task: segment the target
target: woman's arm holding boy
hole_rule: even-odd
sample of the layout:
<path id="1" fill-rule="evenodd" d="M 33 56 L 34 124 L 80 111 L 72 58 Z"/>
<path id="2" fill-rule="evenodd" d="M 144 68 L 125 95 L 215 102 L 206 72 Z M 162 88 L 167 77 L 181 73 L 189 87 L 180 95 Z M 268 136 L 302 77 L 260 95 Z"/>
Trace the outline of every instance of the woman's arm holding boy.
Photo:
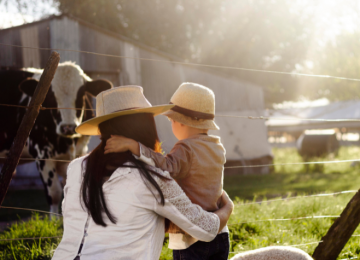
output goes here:
<path id="1" fill-rule="evenodd" d="M 173 148 L 169 154 L 165 156 L 163 154 L 156 152 L 132 139 L 127 138 L 122 136 L 115 136 L 115 135 L 108 139 L 104 151 L 105 154 L 110 153 L 122 152 L 129 151 L 136 156 L 141 160 L 151 165 L 153 164 L 149 160 L 153 160 L 156 166 L 164 171 L 168 171 L 174 179 L 179 179 L 185 177 L 189 170 L 191 165 L 192 159 L 192 152 L 189 146 L 184 142 L 178 142 Z"/>
<path id="2" fill-rule="evenodd" d="M 211 241 L 225 226 L 233 210 L 234 205 L 224 190 L 220 200 L 220 209 L 212 213 L 204 210 L 198 205 L 192 203 L 178 184 L 170 176 L 168 172 L 163 172 L 157 168 L 153 168 L 156 172 L 168 178 L 167 180 L 154 175 L 154 179 L 158 184 L 163 193 L 165 200 L 165 204 L 164 206 L 155 201 L 154 206 L 154 211 L 160 215 L 168 219 L 191 236 L 202 241 Z"/>

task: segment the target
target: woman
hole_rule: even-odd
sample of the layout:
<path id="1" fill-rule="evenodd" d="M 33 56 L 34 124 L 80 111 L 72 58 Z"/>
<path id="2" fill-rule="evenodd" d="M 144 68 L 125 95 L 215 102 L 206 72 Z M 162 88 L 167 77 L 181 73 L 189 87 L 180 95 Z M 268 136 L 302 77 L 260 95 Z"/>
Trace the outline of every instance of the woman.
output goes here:
<path id="1" fill-rule="evenodd" d="M 66 185 L 64 189 L 63 214 L 64 218 L 64 232 L 62 240 L 54 254 L 53 259 L 155 259 L 159 259 L 164 238 L 164 219 L 168 218 L 175 224 L 192 236 L 203 241 L 211 241 L 225 225 L 233 209 L 233 204 L 224 192 L 222 199 L 223 208 L 213 213 L 202 210 L 200 206 L 193 204 L 169 174 L 154 167 L 148 166 L 134 158 L 130 153 L 104 154 L 104 148 L 107 140 L 112 135 L 121 135 L 138 141 L 155 150 L 160 151 L 160 146 L 153 117 L 170 109 L 173 105 L 165 105 L 152 107 L 143 95 L 141 86 L 126 86 L 112 89 L 100 93 L 96 98 L 96 117 L 81 124 L 77 129 L 79 134 L 96 135 L 101 134 L 101 143 L 88 156 L 77 159 L 71 162 L 68 168 Z"/>

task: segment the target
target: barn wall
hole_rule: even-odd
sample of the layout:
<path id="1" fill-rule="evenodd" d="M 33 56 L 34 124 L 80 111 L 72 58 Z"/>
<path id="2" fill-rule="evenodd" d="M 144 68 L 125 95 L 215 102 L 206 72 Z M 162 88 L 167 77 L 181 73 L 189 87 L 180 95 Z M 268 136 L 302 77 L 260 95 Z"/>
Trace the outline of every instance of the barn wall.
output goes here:
<path id="1" fill-rule="evenodd" d="M 52 19 L 50 22 L 50 44 L 51 48 L 57 49 L 80 50 L 80 43 L 79 24 L 75 21 L 66 17 L 61 18 L 63 19 Z M 58 51 L 60 55 L 61 62 L 67 61 L 71 61 L 77 63 L 75 64 L 80 64 L 80 55 L 78 52 Z"/>
<path id="2" fill-rule="evenodd" d="M 195 67 L 183 66 L 184 81 L 195 82 L 202 84 L 212 89 L 215 93 L 216 105 L 216 112 L 238 111 L 257 110 L 259 111 L 264 109 L 263 92 L 261 88 L 250 83 L 227 78 L 223 76 L 196 69 Z"/>
<path id="3" fill-rule="evenodd" d="M 261 115 L 264 108 L 263 93 L 261 88 L 247 82 L 231 79 L 216 73 L 202 70 L 197 67 L 180 65 L 167 62 L 148 61 L 128 58 L 106 57 L 92 54 L 60 51 L 61 61 L 75 61 L 92 78 L 106 78 L 113 82 L 114 86 L 130 84 L 139 85 L 144 88 L 144 94 L 153 105 L 168 103 L 171 97 L 180 84 L 185 81 L 200 83 L 212 89 L 216 95 L 216 114 L 253 115 Z M 129 57 L 171 61 L 171 57 L 143 46 L 135 44 L 121 37 L 114 36 L 107 32 L 99 30 L 78 21 L 63 16 L 39 23 L 31 27 L 25 27 L 21 32 L 19 28 L 0 31 L 0 42 L 22 45 L 37 45 L 41 47 L 47 47 L 77 50 Z M 217 117 L 215 120 L 222 130 L 213 132 L 213 134 L 220 135 L 227 151 L 227 160 L 251 159 L 271 155 L 270 147 L 266 138 L 267 134 L 266 127 L 262 120 L 254 121 L 241 119 Z M 13 63 L 21 67 L 23 63 L 44 66 L 45 57 L 49 54 L 42 51 L 31 52 L 16 48 L 0 48 L 0 66 L 9 66 Z M 172 133 L 169 121 L 163 115 L 156 118 L 158 131 L 165 151 L 169 151 L 176 141 Z"/>
<path id="4" fill-rule="evenodd" d="M 61 61 L 71 61 L 75 62 L 93 79 L 101 78 L 110 80 L 115 86 L 119 86 L 121 82 L 121 78 L 120 78 L 122 62 L 120 58 L 97 55 L 92 53 L 98 53 L 113 55 L 121 55 L 122 42 L 119 40 L 106 34 L 88 27 L 76 21 L 65 16 L 62 17 L 57 19 L 50 20 L 51 30 L 51 46 L 54 48 L 75 50 L 79 50 L 91 53 L 84 53 L 59 51 L 61 57 Z"/>
<path id="5" fill-rule="evenodd" d="M 124 61 L 124 66 L 123 71 L 130 75 L 134 75 L 128 83 L 142 85 L 144 88 L 144 92 L 151 103 L 156 104 L 168 103 L 172 95 L 182 82 L 194 82 L 205 85 L 214 91 L 216 99 L 216 112 L 239 111 L 254 110 L 259 111 L 264 109 L 263 92 L 261 88 L 246 82 L 231 79 L 209 72 L 200 70 L 195 67 L 173 64 L 169 62 L 143 61 L 135 60 Z M 148 59 L 165 60 L 163 56 L 157 54 L 140 48 L 140 57 Z M 133 46 L 133 51 L 124 53 L 124 56 L 137 57 L 138 47 Z M 140 64 L 141 72 L 140 70 L 141 78 L 134 76 L 139 74 L 139 65 Z M 126 45 L 130 45 L 128 42 Z"/>
<path id="6" fill-rule="evenodd" d="M 214 119 L 221 130 L 211 130 L 210 134 L 216 135 L 221 137 L 221 140 L 226 150 L 226 157 L 228 161 L 246 160 L 250 160 L 267 156 L 272 156 L 271 147 L 268 141 L 266 127 L 263 120 L 245 119 L 241 118 L 221 117 L 219 116 Z M 177 141 L 172 132 L 170 121 L 165 116 L 159 115 L 155 119 L 160 140 L 161 140 L 164 151 L 169 152 L 176 142 Z M 238 111 L 226 112 L 227 115 L 247 116 L 249 115 L 258 116 L 263 115 L 257 111 L 251 110 L 246 111 Z"/>
<path id="7" fill-rule="evenodd" d="M 120 83 L 120 78 L 119 73 L 113 73 L 101 72 L 85 71 L 85 72 L 90 78 L 94 80 L 99 79 L 104 79 L 108 80 L 112 83 L 114 87 L 122 85 Z"/>
<path id="8" fill-rule="evenodd" d="M 8 44 L 39 48 L 50 48 L 50 30 L 48 20 L 34 24 L 29 24 L 22 26 L 4 30 L 0 30 L 0 42 Z M 39 50 L 27 48 L 22 48 L 2 46 L 0 48 L 0 66 L 3 67 L 19 68 L 26 67 L 44 67 L 50 55 L 50 50 Z"/>
<path id="9" fill-rule="evenodd" d="M 79 23 L 79 41 L 80 39 L 79 49 L 83 51 L 93 52 L 97 53 L 113 55 L 121 55 L 121 42 L 117 39 L 106 34 L 100 32 Z M 80 53 L 80 64 L 83 70 L 87 71 L 107 73 L 120 73 L 121 69 L 121 59 L 116 57 L 108 57 L 84 53 Z"/>
<path id="10" fill-rule="evenodd" d="M 141 61 L 136 59 L 129 59 L 123 58 L 122 60 L 121 58 L 122 67 L 125 68 L 122 72 L 121 76 L 122 78 L 122 84 L 125 85 L 137 85 L 141 86 L 142 84 L 141 65 Z M 139 47 L 135 46 L 134 45 L 127 42 L 122 41 L 121 44 L 121 55 L 126 57 L 130 57 L 139 58 L 140 56 L 140 51 Z"/>
<path id="11" fill-rule="evenodd" d="M 39 30 L 38 26 L 34 25 L 36 26 L 31 26 L 20 29 L 20 36 L 21 42 L 23 46 L 32 46 L 39 47 Z M 25 67 L 29 67 L 38 68 L 41 66 L 40 50 L 34 49 L 22 49 L 23 62 L 23 66 Z"/>
<path id="12" fill-rule="evenodd" d="M 23 62 L 22 61 L 22 52 L 20 48 L 5 46 L 1 46 L 0 51 L 0 66 L 3 67 L 21 67 Z M 3 31 L 0 31 L 0 41 L 5 44 L 20 45 L 21 45 L 20 33 L 19 30 L 7 30 Z"/>
<path id="13" fill-rule="evenodd" d="M 123 72 L 134 71 L 134 64 L 140 64 L 141 72 L 141 81 L 134 77 L 130 84 L 141 84 L 144 89 L 144 94 L 153 105 L 168 103 L 171 97 L 178 87 L 183 82 L 194 82 L 202 84 L 212 89 L 215 93 L 216 107 L 216 114 L 258 116 L 263 114 L 264 105 L 262 88 L 245 82 L 233 80 L 216 74 L 200 70 L 194 67 L 187 66 L 163 62 L 145 61 L 134 61 L 130 67 L 126 67 L 126 62 L 123 68 Z M 267 139 L 267 131 L 263 120 L 254 120 L 235 118 L 216 117 L 215 120 L 220 127 L 220 131 L 211 131 L 211 133 L 221 137 L 227 152 L 227 160 L 253 159 L 271 155 L 271 149 Z M 163 116 L 157 116 L 156 120 L 159 136 L 162 142 L 163 148 L 166 152 L 169 152 L 177 140 L 172 133 L 169 121 Z M 148 59 L 164 60 L 164 57 L 155 53 L 140 48 L 140 57 Z"/>
<path id="14" fill-rule="evenodd" d="M 240 159 L 249 160 L 272 155 L 271 148 L 268 142 L 266 127 L 263 120 L 242 118 L 220 117 L 216 117 L 216 122 L 221 129 L 217 131 L 210 131 L 210 133 L 218 135 L 222 137 L 222 141 L 226 149 L 226 154 L 227 160 L 236 160 Z M 261 116 L 262 112 L 251 110 L 239 111 L 227 112 L 226 115 L 242 116 L 246 116 L 250 115 L 255 116 Z"/>

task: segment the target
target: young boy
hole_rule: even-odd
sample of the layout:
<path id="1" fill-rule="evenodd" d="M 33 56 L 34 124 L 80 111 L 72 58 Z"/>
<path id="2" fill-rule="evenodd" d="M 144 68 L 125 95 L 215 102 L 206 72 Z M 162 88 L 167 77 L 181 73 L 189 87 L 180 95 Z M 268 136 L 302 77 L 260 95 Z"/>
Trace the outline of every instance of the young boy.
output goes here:
<path id="1" fill-rule="evenodd" d="M 157 167 L 169 172 L 181 187 L 193 203 L 200 205 L 203 209 L 212 212 L 218 209 L 218 201 L 222 194 L 223 182 L 223 173 L 225 161 L 225 150 L 218 136 L 208 135 L 208 130 L 215 130 L 220 128 L 214 123 L 215 105 L 215 95 L 208 87 L 193 83 L 183 83 L 172 96 L 171 103 L 175 105 L 170 111 L 164 113 L 170 120 L 172 124 L 172 130 L 178 141 L 168 155 L 164 156 L 133 140 L 119 136 L 114 136 L 108 140 L 105 149 L 105 153 L 125 151 L 129 150 L 139 159 L 149 164 L 155 163 Z M 169 248 L 173 250 L 174 260 L 181 259 L 228 259 L 229 249 L 229 238 L 227 226 L 212 242 L 201 242 L 190 236 L 170 222 L 169 233 Z"/>

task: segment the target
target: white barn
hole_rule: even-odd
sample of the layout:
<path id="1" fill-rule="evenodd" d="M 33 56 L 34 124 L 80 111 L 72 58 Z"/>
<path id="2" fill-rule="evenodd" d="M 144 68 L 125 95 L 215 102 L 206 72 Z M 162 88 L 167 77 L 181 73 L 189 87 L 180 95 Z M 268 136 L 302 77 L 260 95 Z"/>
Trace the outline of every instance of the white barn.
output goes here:
<path id="1" fill-rule="evenodd" d="M 144 89 L 144 94 L 153 105 L 168 103 L 173 93 L 182 82 L 194 82 L 205 85 L 214 91 L 216 99 L 216 115 L 239 115 L 262 116 L 264 111 L 264 100 L 262 88 L 248 82 L 232 79 L 225 75 L 221 71 L 194 66 L 170 63 L 173 61 L 181 61 L 177 57 L 164 53 L 122 36 L 108 31 L 73 17 L 65 15 L 51 17 L 32 23 L 6 29 L 0 31 L 0 43 L 45 48 L 78 50 L 118 56 L 123 56 L 120 58 L 77 52 L 59 51 L 62 61 L 75 61 L 91 78 L 106 78 L 113 82 L 114 86 L 123 85 L 141 85 Z M 227 165 L 233 165 L 266 164 L 272 161 L 271 149 L 267 139 L 267 129 L 263 120 L 254 120 L 217 116 L 215 120 L 222 130 L 212 132 L 213 134 L 220 135 L 227 151 Z M 0 68 L 43 67 L 50 53 L 50 50 L 23 49 L 14 47 L 0 46 Z M 176 141 L 171 131 L 171 127 L 167 119 L 159 115 L 156 119 L 160 139 L 163 143 L 163 148 L 167 153 Z M 244 168 L 233 170 L 234 173 L 268 173 L 268 167 L 262 168 Z M 90 145 L 90 149 L 96 144 L 95 138 Z"/>

